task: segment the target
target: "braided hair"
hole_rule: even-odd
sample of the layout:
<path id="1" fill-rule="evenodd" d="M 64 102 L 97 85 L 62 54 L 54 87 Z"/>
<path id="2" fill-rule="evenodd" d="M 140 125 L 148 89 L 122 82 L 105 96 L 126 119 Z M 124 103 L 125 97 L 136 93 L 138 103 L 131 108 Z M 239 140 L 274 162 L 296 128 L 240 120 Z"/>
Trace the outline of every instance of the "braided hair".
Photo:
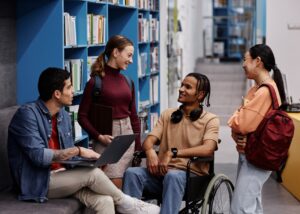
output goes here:
<path id="1" fill-rule="evenodd" d="M 201 91 L 205 92 L 203 97 L 201 101 L 200 99 L 200 103 L 202 103 L 205 99 L 206 97 L 206 106 L 209 107 L 210 105 L 210 87 L 210 82 L 206 75 L 200 74 L 201 73 L 197 73 L 193 72 L 195 73 L 190 73 L 186 76 L 191 76 L 197 79 L 197 93 L 199 93 Z"/>

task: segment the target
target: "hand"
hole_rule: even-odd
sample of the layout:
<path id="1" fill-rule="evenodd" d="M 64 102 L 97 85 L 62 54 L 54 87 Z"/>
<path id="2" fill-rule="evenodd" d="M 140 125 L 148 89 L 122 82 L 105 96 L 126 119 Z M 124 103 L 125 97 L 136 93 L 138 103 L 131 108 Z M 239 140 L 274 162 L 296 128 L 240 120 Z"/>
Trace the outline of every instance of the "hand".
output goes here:
<path id="1" fill-rule="evenodd" d="M 98 159 L 100 156 L 100 154 L 99 154 L 94 151 L 93 150 L 82 147 L 80 147 L 80 156 L 85 158 Z"/>
<path id="2" fill-rule="evenodd" d="M 113 136 L 109 135 L 101 135 L 101 133 L 98 137 L 98 140 L 105 145 L 106 145 L 110 144 L 113 138 Z"/>
<path id="3" fill-rule="evenodd" d="M 155 175 L 159 175 L 158 165 L 159 161 L 158 157 L 154 149 L 150 149 L 145 152 L 147 157 L 146 164 L 148 169 L 150 173 L 150 174 Z"/>
<path id="4" fill-rule="evenodd" d="M 173 154 L 171 151 L 166 151 L 163 155 L 162 159 L 160 160 L 159 167 L 159 172 L 161 176 L 165 176 L 163 175 L 167 174 L 168 170 L 168 165 L 172 158 Z"/>
<path id="5" fill-rule="evenodd" d="M 245 153 L 245 149 L 247 140 L 247 135 L 243 135 L 236 133 L 232 132 L 232 137 L 236 143 L 236 148 L 239 153 Z"/>

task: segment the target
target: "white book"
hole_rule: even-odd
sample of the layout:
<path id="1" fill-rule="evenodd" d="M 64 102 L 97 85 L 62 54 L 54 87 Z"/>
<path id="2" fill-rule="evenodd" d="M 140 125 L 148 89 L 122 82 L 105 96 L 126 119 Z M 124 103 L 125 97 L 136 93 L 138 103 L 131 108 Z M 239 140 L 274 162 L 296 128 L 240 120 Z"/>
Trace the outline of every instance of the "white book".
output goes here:
<path id="1" fill-rule="evenodd" d="M 70 37 L 70 41 L 69 45 L 77 45 L 76 30 L 76 17 L 74 16 L 70 16 L 69 21 L 69 27 Z"/>
<path id="2" fill-rule="evenodd" d="M 99 34 L 98 36 L 99 30 L 98 32 L 99 22 L 99 15 L 97 15 L 93 14 L 93 38 L 92 36 L 93 40 L 92 39 L 93 43 L 94 44 L 98 44 L 99 38 Z"/>
<path id="3" fill-rule="evenodd" d="M 141 61 L 141 54 L 139 54 L 138 57 L 138 77 L 141 77 L 142 75 Z"/>
<path id="4" fill-rule="evenodd" d="M 69 19 L 70 15 L 68 14 L 70 13 L 64 12 L 64 45 L 66 46 L 70 44 L 70 30 L 69 23 L 70 25 Z"/>
<path id="5" fill-rule="evenodd" d="M 153 93 L 153 80 L 154 79 L 150 78 L 149 85 L 149 96 L 150 104 L 154 104 Z"/>
<path id="6" fill-rule="evenodd" d="M 70 105 L 72 106 L 67 106 L 66 109 L 70 114 L 71 120 L 72 122 L 73 136 L 75 139 L 80 138 L 82 135 L 82 128 L 78 122 L 78 115 L 79 105 Z"/>
<path id="7" fill-rule="evenodd" d="M 158 76 L 154 76 L 152 77 L 153 83 L 153 103 L 158 103 L 159 99 L 158 101 L 159 96 L 158 98 L 159 91 L 158 88 L 159 90 L 159 86 L 158 81 L 159 83 L 158 78 Z"/>
<path id="8" fill-rule="evenodd" d="M 91 34 L 92 34 L 91 30 L 92 20 L 91 22 L 92 14 L 87 14 L 87 42 L 88 44 L 92 44 Z"/>

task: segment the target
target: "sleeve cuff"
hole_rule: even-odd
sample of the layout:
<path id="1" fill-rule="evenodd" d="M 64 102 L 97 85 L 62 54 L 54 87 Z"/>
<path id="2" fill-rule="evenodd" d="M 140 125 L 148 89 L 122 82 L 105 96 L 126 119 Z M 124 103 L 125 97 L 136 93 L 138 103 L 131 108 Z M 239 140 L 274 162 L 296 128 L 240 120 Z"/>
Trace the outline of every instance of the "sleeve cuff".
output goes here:
<path id="1" fill-rule="evenodd" d="M 46 165 L 44 166 L 49 166 L 52 162 L 54 153 L 52 149 L 45 148 L 44 150 L 43 163 Z"/>

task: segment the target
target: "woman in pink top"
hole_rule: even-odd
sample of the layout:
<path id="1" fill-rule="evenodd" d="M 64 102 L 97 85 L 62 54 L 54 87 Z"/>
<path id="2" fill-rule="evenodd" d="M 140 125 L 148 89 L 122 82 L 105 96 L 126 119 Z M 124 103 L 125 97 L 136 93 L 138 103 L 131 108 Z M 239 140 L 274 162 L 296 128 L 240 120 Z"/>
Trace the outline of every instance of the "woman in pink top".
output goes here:
<path id="1" fill-rule="evenodd" d="M 239 158 L 236 184 L 231 207 L 231 213 L 235 214 L 246 213 L 252 213 L 254 214 L 263 213 L 261 198 L 261 194 L 262 186 L 269 177 L 272 172 L 255 167 L 246 160 L 244 153 L 245 146 L 247 142 L 247 134 L 256 130 L 259 124 L 263 119 L 267 112 L 271 109 L 272 101 L 271 95 L 267 87 L 258 88 L 261 84 L 266 83 L 271 84 L 274 88 L 276 92 L 279 105 L 285 102 L 285 95 L 281 73 L 275 62 L 275 58 L 271 49 L 266 45 L 260 44 L 252 47 L 245 53 L 244 57 L 243 68 L 248 79 L 254 80 L 256 84 L 251 88 L 249 90 L 245 97 L 241 106 L 233 114 L 228 123 L 232 130 L 232 137 L 236 144 L 236 148 L 239 153 Z M 271 69 L 273 72 L 273 79 L 270 73 Z"/>

